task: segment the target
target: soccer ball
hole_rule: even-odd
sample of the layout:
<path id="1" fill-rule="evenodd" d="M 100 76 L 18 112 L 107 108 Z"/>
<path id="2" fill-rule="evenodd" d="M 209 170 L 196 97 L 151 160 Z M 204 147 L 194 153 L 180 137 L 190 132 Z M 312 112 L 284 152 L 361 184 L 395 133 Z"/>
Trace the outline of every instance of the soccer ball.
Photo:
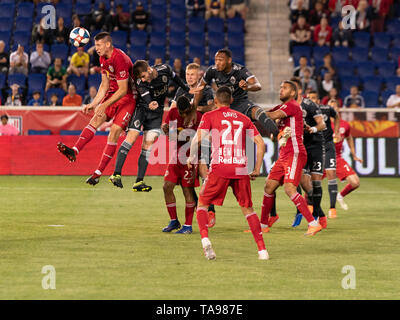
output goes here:
<path id="1" fill-rule="evenodd" d="M 70 40 L 70 43 L 76 47 L 82 47 L 86 45 L 89 42 L 90 38 L 90 33 L 84 28 L 80 27 L 76 27 L 71 31 L 69 36 Z"/>

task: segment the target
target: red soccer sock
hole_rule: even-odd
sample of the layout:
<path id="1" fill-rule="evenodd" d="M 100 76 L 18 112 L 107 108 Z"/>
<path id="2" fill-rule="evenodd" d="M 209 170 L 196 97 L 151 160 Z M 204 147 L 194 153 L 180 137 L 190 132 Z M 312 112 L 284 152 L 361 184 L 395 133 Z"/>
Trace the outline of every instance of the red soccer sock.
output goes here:
<path id="1" fill-rule="evenodd" d="M 271 196 L 270 194 L 264 193 L 261 216 L 261 223 L 265 225 L 268 225 L 268 221 L 270 213 L 275 201 L 275 194 L 274 192 Z"/>
<path id="2" fill-rule="evenodd" d="M 104 170 L 112 158 L 115 152 L 117 147 L 117 143 L 109 142 L 108 142 L 105 147 L 99 164 L 97 169 L 96 172 L 96 174 L 98 170 L 100 173 L 101 174 Z"/>
<path id="3" fill-rule="evenodd" d="M 191 203 L 186 203 L 185 212 L 185 225 L 187 226 L 191 226 L 192 224 L 194 213 L 194 211 L 196 204 L 197 203 L 193 202 Z"/>
<path id="4" fill-rule="evenodd" d="M 354 188 L 350 185 L 352 184 L 347 184 L 344 188 L 340 193 L 341 196 L 344 197 L 350 193 L 357 188 Z"/>
<path id="5" fill-rule="evenodd" d="M 78 154 L 84 147 L 94 136 L 96 132 L 96 128 L 89 124 L 83 129 L 78 139 L 73 148 L 74 149 L 76 154 Z"/>
<path id="6" fill-rule="evenodd" d="M 259 218 L 255 212 L 252 213 L 245 216 L 247 220 L 252 233 L 258 248 L 258 251 L 265 250 L 266 250 L 265 244 L 263 238 L 260 222 Z"/>
<path id="7" fill-rule="evenodd" d="M 197 220 L 199 227 L 201 238 L 208 238 L 208 213 L 207 208 L 199 207 L 197 209 Z"/>
<path id="8" fill-rule="evenodd" d="M 310 223 L 310 222 L 314 221 L 314 218 L 310 211 L 309 211 L 306 200 L 298 193 L 295 194 L 295 195 L 291 197 L 292 202 L 294 203 L 306 220 Z"/>
<path id="9" fill-rule="evenodd" d="M 171 220 L 177 220 L 177 216 L 176 203 L 166 203 L 166 206 Z"/>

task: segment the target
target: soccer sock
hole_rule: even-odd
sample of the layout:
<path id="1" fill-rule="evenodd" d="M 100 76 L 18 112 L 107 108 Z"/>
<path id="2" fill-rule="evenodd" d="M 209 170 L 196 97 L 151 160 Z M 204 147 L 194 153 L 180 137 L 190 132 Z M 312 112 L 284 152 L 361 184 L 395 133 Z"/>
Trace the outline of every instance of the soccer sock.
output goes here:
<path id="1" fill-rule="evenodd" d="M 274 198 L 274 202 L 270 212 L 270 216 L 276 217 L 275 216 L 277 215 L 276 210 L 276 198 Z"/>
<path id="2" fill-rule="evenodd" d="M 114 175 L 121 175 L 123 166 L 125 162 L 127 156 L 132 146 L 131 144 L 126 141 L 123 141 L 118 151 L 115 168 L 114 173 Z"/>
<path id="3" fill-rule="evenodd" d="M 187 226 L 191 226 L 192 224 L 193 217 L 196 204 L 195 202 L 190 202 L 192 203 L 186 203 L 185 212 L 185 225 Z"/>
<path id="4" fill-rule="evenodd" d="M 312 193 L 313 209 L 313 213 L 314 217 L 321 217 L 325 216 L 321 207 L 322 194 L 322 190 L 321 181 L 317 180 L 316 181 L 312 181 L 313 190 Z"/>
<path id="5" fill-rule="evenodd" d="M 193 187 L 193 195 L 196 206 L 197 206 L 198 202 L 198 197 L 195 189 Z"/>
<path id="6" fill-rule="evenodd" d="M 302 190 L 300 186 L 301 185 L 297 186 L 297 191 L 301 196 L 302 194 Z M 296 214 L 297 216 L 297 214 L 301 214 L 301 213 L 299 209 L 300 208 L 295 208 L 297 209 Z M 305 192 L 305 198 L 307 202 L 307 196 Z"/>
<path id="7" fill-rule="evenodd" d="M 136 181 L 137 182 L 143 181 L 147 169 L 148 163 L 148 157 L 150 156 L 150 152 L 152 151 L 148 150 L 142 149 L 141 153 L 139 157 L 138 164 L 138 173 Z"/>
<path id="8" fill-rule="evenodd" d="M 265 193 L 264 194 L 261 216 L 261 224 L 266 225 L 267 227 L 268 223 L 269 215 L 275 201 L 275 193 L 272 194 L 272 195 Z"/>
<path id="9" fill-rule="evenodd" d="M 330 199 L 330 209 L 335 208 L 336 204 L 336 201 L 338 189 L 337 180 L 335 179 L 328 181 L 328 188 Z"/>
<path id="10" fill-rule="evenodd" d="M 313 216 L 309 210 L 307 206 L 307 203 L 303 197 L 298 193 L 295 193 L 291 198 L 292 201 L 299 210 L 304 217 L 309 223 L 313 221 L 315 221 Z"/>
<path id="11" fill-rule="evenodd" d="M 199 227 L 201 238 L 208 238 L 208 215 L 207 208 L 202 207 L 198 207 L 196 211 L 197 219 L 197 220 Z"/>
<path id="12" fill-rule="evenodd" d="M 102 173 L 112 158 L 115 152 L 117 147 L 117 143 L 109 142 L 108 142 L 105 147 L 101 158 L 100 162 L 96 171 L 97 174 L 99 174 L 98 172 Z"/>
<path id="13" fill-rule="evenodd" d="M 357 188 L 354 188 L 350 185 L 352 184 L 347 184 L 344 188 L 340 193 L 341 196 L 344 197 L 350 193 Z"/>
<path id="14" fill-rule="evenodd" d="M 72 149 L 74 149 L 76 154 L 78 154 L 91 139 L 92 139 L 96 132 L 96 128 L 89 124 L 83 129 L 77 141 Z"/>
<path id="15" fill-rule="evenodd" d="M 275 137 L 276 136 L 279 134 L 279 130 L 276 125 L 275 121 L 268 117 L 264 110 L 260 108 L 258 108 L 255 114 L 255 119 L 263 126 L 266 131 L 270 134 L 272 133 Z"/>
<path id="16" fill-rule="evenodd" d="M 254 238 L 258 248 L 258 251 L 265 250 L 266 250 L 265 244 L 263 239 L 261 227 L 259 218 L 255 212 L 254 212 L 247 215 L 246 216 L 249 226 Z"/>
<path id="17" fill-rule="evenodd" d="M 305 200 L 306 200 L 308 205 L 313 205 L 313 190 L 312 190 L 308 192 L 305 192 Z"/>
<path id="18" fill-rule="evenodd" d="M 166 205 L 170 218 L 170 220 L 177 220 L 177 214 L 176 203 L 166 203 Z"/>

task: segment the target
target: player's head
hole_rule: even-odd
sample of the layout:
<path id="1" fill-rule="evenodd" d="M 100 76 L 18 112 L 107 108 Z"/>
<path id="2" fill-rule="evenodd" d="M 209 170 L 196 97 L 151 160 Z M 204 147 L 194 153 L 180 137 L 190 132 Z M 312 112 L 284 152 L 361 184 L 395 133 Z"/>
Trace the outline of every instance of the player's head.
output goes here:
<path id="1" fill-rule="evenodd" d="M 296 85 L 294 82 L 286 80 L 287 81 L 283 81 L 280 86 L 280 100 L 284 103 L 294 99 L 295 101 L 297 98 L 298 90 Z"/>
<path id="2" fill-rule="evenodd" d="M 100 32 L 94 37 L 95 43 L 95 49 L 99 56 L 105 56 L 109 54 L 112 50 L 113 48 L 111 35 L 107 32 Z"/>
<path id="3" fill-rule="evenodd" d="M 336 112 L 337 111 L 338 113 L 339 109 L 339 104 L 338 100 L 334 99 L 330 99 L 328 102 L 328 105 L 334 108 Z"/>
<path id="4" fill-rule="evenodd" d="M 151 82 L 152 78 L 152 69 L 146 61 L 142 60 L 138 60 L 134 63 L 133 68 L 133 73 L 136 79 L 139 79 L 144 82 Z"/>
<path id="5" fill-rule="evenodd" d="M 192 86 L 198 83 L 198 82 L 200 75 L 199 70 L 200 72 L 200 65 L 199 65 L 196 63 L 190 63 L 186 68 L 186 81 L 189 86 Z"/>
<path id="6" fill-rule="evenodd" d="M 228 49 L 221 49 L 219 50 L 218 50 L 215 56 L 215 66 L 218 72 L 219 71 L 223 71 L 227 69 L 231 66 L 232 62 L 232 54 L 230 50 Z"/>
<path id="7" fill-rule="evenodd" d="M 317 91 L 313 90 L 312 89 L 309 93 L 308 91 L 307 98 L 309 99 L 314 102 L 314 103 L 319 104 L 320 101 L 319 98 Z"/>
<path id="8" fill-rule="evenodd" d="M 8 119 L 9 119 L 7 115 L 6 114 L 2 114 L 4 115 L 1 115 L 1 122 L 4 126 L 5 125 L 8 123 Z"/>
<path id="9" fill-rule="evenodd" d="M 180 96 L 177 100 L 176 103 L 179 114 L 184 117 L 187 114 L 191 112 L 192 107 L 190 102 L 188 98 L 184 96 Z"/>
<path id="10" fill-rule="evenodd" d="M 292 82 L 296 85 L 297 89 L 297 93 L 299 96 L 302 95 L 302 84 L 300 78 L 296 77 L 293 77 L 289 80 Z M 297 101 L 297 98 L 296 99 Z"/>
<path id="11" fill-rule="evenodd" d="M 215 98 L 215 104 L 217 107 L 228 106 L 233 102 L 232 93 L 230 88 L 226 86 L 222 86 L 216 91 Z"/>

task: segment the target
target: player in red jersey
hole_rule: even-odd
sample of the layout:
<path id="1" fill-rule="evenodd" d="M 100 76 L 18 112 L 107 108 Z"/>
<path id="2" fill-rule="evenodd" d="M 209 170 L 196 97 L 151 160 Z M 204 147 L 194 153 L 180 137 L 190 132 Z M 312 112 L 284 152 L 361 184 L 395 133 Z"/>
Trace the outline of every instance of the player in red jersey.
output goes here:
<path id="1" fill-rule="evenodd" d="M 193 163 L 197 163 L 198 148 L 203 138 L 210 136 L 212 143 L 212 150 L 210 170 L 199 194 L 197 213 L 197 219 L 202 240 L 202 244 L 206 258 L 210 260 L 215 259 L 216 256 L 208 236 L 208 207 L 211 203 L 222 206 L 228 187 L 231 187 L 243 213 L 246 217 L 258 248 L 259 259 L 265 260 L 269 258 L 263 238 L 259 219 L 253 208 L 251 197 L 251 188 L 250 181 L 259 175 L 265 150 L 264 141 L 249 118 L 238 111 L 233 110 L 229 107 L 233 100 L 231 91 L 229 87 L 223 86 L 216 91 L 215 102 L 217 109 L 204 114 L 196 135 L 191 144 L 190 156 L 188 160 L 188 166 L 191 167 Z M 257 156 L 254 170 L 248 175 L 246 149 L 246 136 L 250 137 L 257 145 Z"/>
<path id="2" fill-rule="evenodd" d="M 336 174 L 341 181 L 346 180 L 348 183 L 341 192 L 339 192 L 337 196 L 337 200 L 341 206 L 343 210 L 348 210 L 348 205 L 344 201 L 344 197 L 356 189 L 360 186 L 360 180 L 357 174 L 343 158 L 342 154 L 344 138 L 347 141 L 353 160 L 362 163 L 364 161 L 356 156 L 353 137 L 351 136 L 349 123 L 341 119 L 340 121 L 339 132 L 340 136 L 334 138 L 335 145 L 336 151 L 336 161 L 337 165 Z M 331 105 L 335 108 L 336 112 L 339 112 L 339 104 L 335 101 L 330 101 Z"/>
<path id="3" fill-rule="evenodd" d="M 75 145 L 71 148 L 60 142 L 57 145 L 58 150 L 68 158 L 71 162 L 75 161 L 78 154 L 93 137 L 97 129 L 106 121 L 113 119 L 113 121 L 108 138 L 107 144 L 104 150 L 99 164 L 93 175 L 85 181 L 92 186 L 97 184 L 102 173 L 113 156 L 116 150 L 118 138 L 122 132 L 126 128 L 135 109 L 136 102 L 134 92 L 133 65 L 131 59 L 121 50 L 113 47 L 111 35 L 106 32 L 101 32 L 95 36 L 95 48 L 100 57 L 100 61 L 102 73 L 102 80 L 96 96 L 91 103 L 83 107 L 83 112 L 88 113 L 94 109 L 94 115 L 87 126 L 83 130 Z"/>
<path id="4" fill-rule="evenodd" d="M 181 225 L 177 217 L 176 203 L 176 199 L 173 191 L 176 185 L 180 183 L 185 199 L 185 223 L 180 230 L 175 233 L 181 234 L 188 234 L 192 233 L 192 222 L 196 204 L 194 196 L 194 188 L 199 186 L 197 170 L 197 166 L 188 167 L 187 160 L 190 151 L 182 147 L 187 144 L 194 135 L 199 125 L 202 115 L 199 111 L 194 110 L 195 116 L 193 116 L 193 108 L 188 98 L 184 96 L 180 96 L 176 101 L 176 107 L 170 109 L 167 115 L 165 122 L 162 127 L 165 134 L 169 134 L 170 139 L 177 138 L 177 149 L 169 163 L 165 173 L 163 190 L 167 209 L 170 217 L 170 223 L 161 231 L 166 232 L 170 232 L 181 227 Z"/>
<path id="5" fill-rule="evenodd" d="M 300 182 L 303 168 L 307 162 L 307 153 L 303 141 L 303 131 L 304 126 L 302 109 L 297 101 L 297 88 L 295 83 L 291 81 L 284 81 L 280 87 L 280 99 L 283 103 L 277 106 L 266 114 L 273 120 L 280 120 L 279 126 L 282 133 L 290 132 L 290 136 L 280 150 L 279 157 L 272 168 L 265 183 L 261 222 L 263 227 L 268 225 L 268 217 L 275 200 L 275 190 L 282 184 L 286 193 L 309 223 L 308 230 L 306 235 L 313 235 L 321 230 L 321 226 L 314 218 L 308 208 L 306 200 L 297 192 L 297 187 Z"/>

